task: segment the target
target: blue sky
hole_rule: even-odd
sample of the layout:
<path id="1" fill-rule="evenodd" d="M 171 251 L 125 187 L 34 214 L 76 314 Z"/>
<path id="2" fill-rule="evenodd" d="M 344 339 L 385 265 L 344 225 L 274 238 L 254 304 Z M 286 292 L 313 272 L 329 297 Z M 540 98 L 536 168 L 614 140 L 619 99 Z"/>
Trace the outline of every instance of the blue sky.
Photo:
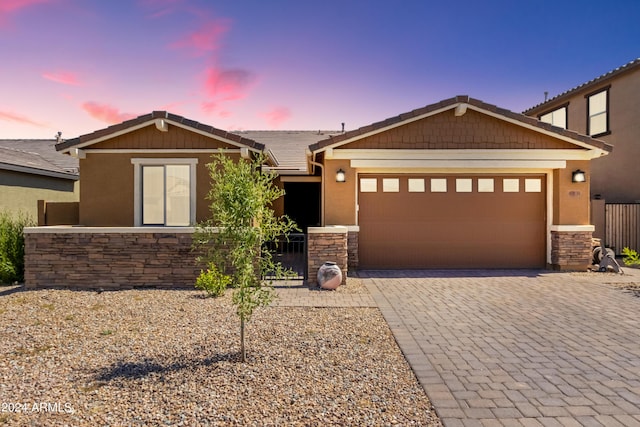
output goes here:
<path id="1" fill-rule="evenodd" d="M 349 130 L 445 99 L 464 94 L 519 112 L 542 101 L 546 90 L 551 97 L 640 57 L 640 1 L 546 0 L 526 3 L 500 0 L 439 2 L 424 0 L 325 0 L 321 1 L 281 0 L 0 0 L 0 49 L 4 62 L 0 69 L 0 138 L 50 138 L 59 130 L 67 139 L 161 108 L 226 130 L 291 129 L 339 129 L 342 121 Z"/>

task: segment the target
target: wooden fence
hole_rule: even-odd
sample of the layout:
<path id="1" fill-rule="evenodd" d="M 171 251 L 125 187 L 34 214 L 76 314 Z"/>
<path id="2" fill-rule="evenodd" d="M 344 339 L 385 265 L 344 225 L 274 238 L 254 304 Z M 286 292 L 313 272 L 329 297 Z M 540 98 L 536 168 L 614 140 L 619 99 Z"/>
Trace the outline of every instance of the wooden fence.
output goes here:
<path id="1" fill-rule="evenodd" d="M 616 255 L 620 255 L 624 247 L 628 247 L 635 250 L 640 250 L 640 203 L 627 204 L 617 203 L 607 203 L 605 206 L 605 242 L 606 246 L 611 248 L 615 251 Z"/>

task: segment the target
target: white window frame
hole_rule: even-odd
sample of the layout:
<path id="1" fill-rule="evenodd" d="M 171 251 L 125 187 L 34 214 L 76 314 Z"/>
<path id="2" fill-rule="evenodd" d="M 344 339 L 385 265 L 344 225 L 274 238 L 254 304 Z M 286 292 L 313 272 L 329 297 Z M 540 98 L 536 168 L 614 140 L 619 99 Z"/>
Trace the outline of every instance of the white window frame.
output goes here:
<path id="1" fill-rule="evenodd" d="M 610 133 L 609 112 L 609 87 L 603 89 L 596 92 L 593 92 L 585 96 L 587 104 L 587 135 L 594 137 Z M 604 94 L 605 98 L 604 104 L 604 109 L 600 111 L 592 111 L 591 106 L 591 100 L 593 97 Z M 592 123 L 593 119 L 601 116 L 604 115 L 605 127 L 603 131 L 593 132 L 592 127 Z"/>
<path id="2" fill-rule="evenodd" d="M 190 226 L 194 225 L 196 221 L 196 166 L 198 163 L 198 158 L 132 158 L 131 161 L 134 167 L 134 227 L 143 227 L 142 220 L 142 166 L 148 166 L 186 165 L 190 165 Z"/>
<path id="3" fill-rule="evenodd" d="M 563 128 L 567 130 L 567 112 L 568 114 L 567 106 L 565 105 L 542 115 L 539 118 L 539 120 L 545 123 L 548 123 L 554 126 Z"/>

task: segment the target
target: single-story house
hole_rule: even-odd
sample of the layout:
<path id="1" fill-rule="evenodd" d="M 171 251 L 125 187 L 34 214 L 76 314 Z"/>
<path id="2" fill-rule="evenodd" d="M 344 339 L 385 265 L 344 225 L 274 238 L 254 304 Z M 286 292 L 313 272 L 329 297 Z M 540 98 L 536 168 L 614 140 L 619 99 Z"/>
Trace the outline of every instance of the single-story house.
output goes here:
<path id="1" fill-rule="evenodd" d="M 592 227 L 589 216 L 589 185 L 590 161 L 611 152 L 611 145 L 466 96 L 458 96 L 348 132 L 226 132 L 161 110 L 56 145 L 57 150 L 79 158 L 81 187 L 77 227 L 50 227 L 27 229 L 26 286 L 72 285 L 86 280 L 116 286 L 192 284 L 197 270 L 184 257 L 194 258 L 189 249 L 193 224 L 207 217 L 206 191 L 211 187 L 205 165 L 212 154 L 222 150 L 239 159 L 266 152 L 269 168 L 278 172 L 280 185 L 292 190 L 275 209 L 301 219 L 308 235 L 309 272 L 314 275 L 316 267 L 329 258 L 337 261 L 343 270 L 358 269 L 479 268 L 528 268 L 585 269 L 591 258 Z"/>
<path id="2" fill-rule="evenodd" d="M 0 211 L 8 212 L 13 215 L 21 213 L 31 216 L 35 221 L 38 217 L 38 201 L 64 202 L 68 204 L 65 210 L 68 212 L 74 208 L 73 204 L 79 201 L 78 160 L 55 151 L 55 140 L 14 140 L 0 140 Z M 64 209 L 64 205 L 56 205 L 60 209 Z M 72 224 L 78 219 L 70 218 Z M 56 212 L 51 213 L 53 221 Z M 41 214 L 45 212 L 41 205 Z"/>

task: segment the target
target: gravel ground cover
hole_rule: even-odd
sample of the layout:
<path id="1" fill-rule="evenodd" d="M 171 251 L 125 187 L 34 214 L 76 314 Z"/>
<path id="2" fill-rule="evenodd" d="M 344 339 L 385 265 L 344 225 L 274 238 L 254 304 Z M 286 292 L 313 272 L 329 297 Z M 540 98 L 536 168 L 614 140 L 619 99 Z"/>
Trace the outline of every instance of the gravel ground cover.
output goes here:
<path id="1" fill-rule="evenodd" d="M 365 426 L 400 425 L 441 426 L 426 396 L 404 359 L 379 311 L 371 308 L 264 308 L 257 311 L 247 328 L 248 364 L 238 362 L 239 327 L 229 295 L 218 299 L 206 299 L 201 292 L 185 290 L 138 290 L 106 292 L 59 290 L 23 291 L 19 289 L 0 288 L 0 425 L 50 426 L 63 425 L 186 425 L 300 426 L 341 425 Z"/>

